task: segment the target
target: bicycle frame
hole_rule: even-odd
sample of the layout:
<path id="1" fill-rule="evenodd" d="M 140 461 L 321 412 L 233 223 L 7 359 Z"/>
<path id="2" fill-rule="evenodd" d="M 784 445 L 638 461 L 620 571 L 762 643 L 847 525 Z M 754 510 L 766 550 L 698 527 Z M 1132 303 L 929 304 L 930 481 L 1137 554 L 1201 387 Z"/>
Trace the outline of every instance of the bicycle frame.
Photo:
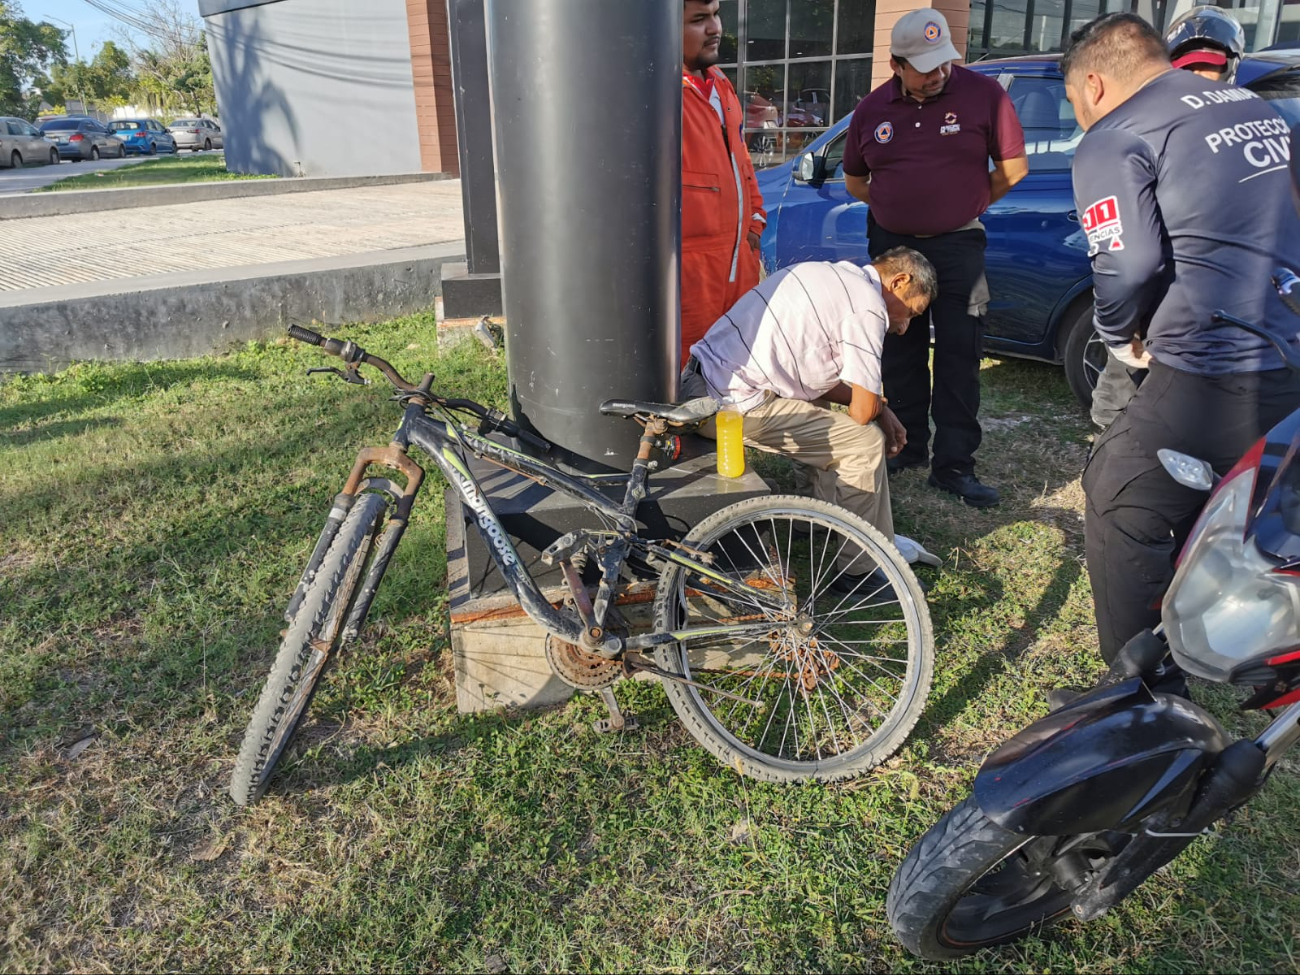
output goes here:
<path id="1" fill-rule="evenodd" d="M 592 484 L 620 482 L 622 475 L 574 476 L 540 460 L 496 442 L 452 421 L 430 418 L 421 402 L 410 402 L 389 448 L 363 449 L 336 504 L 285 618 L 292 616 L 304 590 L 356 496 L 368 488 L 381 488 L 398 502 L 374 562 L 345 625 L 345 638 L 354 637 L 367 613 L 387 564 L 406 526 L 425 471 L 406 454 L 412 443 L 433 459 L 473 516 L 475 524 L 507 587 L 529 617 L 557 638 L 614 659 L 628 649 L 643 649 L 665 643 L 730 637 L 751 639 L 771 631 L 768 621 L 698 627 L 628 638 L 605 631 L 605 619 L 622 568 L 633 551 L 648 559 L 675 562 L 710 583 L 775 612 L 788 610 L 788 601 L 778 594 L 737 582 L 690 555 L 636 537 L 635 511 L 646 495 L 645 486 L 652 466 L 648 456 L 657 439 L 651 430 L 641 438 L 641 449 L 626 482 L 623 502 L 617 505 Z M 602 578 L 594 605 L 579 595 L 580 581 L 571 567 L 561 563 L 577 604 L 576 609 L 560 609 L 547 599 L 523 563 L 509 535 L 461 454 L 466 452 L 574 498 L 614 526 L 599 557 Z M 407 477 L 403 490 L 385 478 L 365 478 L 365 471 L 375 463 L 400 471 Z"/>

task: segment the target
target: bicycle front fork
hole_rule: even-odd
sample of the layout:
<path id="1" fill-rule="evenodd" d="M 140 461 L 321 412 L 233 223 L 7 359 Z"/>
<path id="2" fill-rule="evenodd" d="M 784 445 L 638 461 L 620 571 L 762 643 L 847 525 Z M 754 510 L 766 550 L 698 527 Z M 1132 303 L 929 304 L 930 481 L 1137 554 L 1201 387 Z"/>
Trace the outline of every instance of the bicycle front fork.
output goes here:
<path id="1" fill-rule="evenodd" d="M 350 642 L 359 633 L 390 560 L 406 529 L 415 499 L 425 475 L 424 470 L 409 457 L 403 444 L 395 441 L 385 448 L 366 448 L 361 451 L 341 492 L 336 496 L 328 518 L 285 614 L 285 622 L 291 622 L 301 603 L 307 588 L 332 544 L 339 528 L 358 496 L 366 490 L 381 490 L 394 500 L 393 512 L 382 533 L 378 549 L 341 633 L 342 642 Z M 396 471 L 405 476 L 404 488 L 387 477 L 366 477 L 367 470 L 376 465 Z"/>

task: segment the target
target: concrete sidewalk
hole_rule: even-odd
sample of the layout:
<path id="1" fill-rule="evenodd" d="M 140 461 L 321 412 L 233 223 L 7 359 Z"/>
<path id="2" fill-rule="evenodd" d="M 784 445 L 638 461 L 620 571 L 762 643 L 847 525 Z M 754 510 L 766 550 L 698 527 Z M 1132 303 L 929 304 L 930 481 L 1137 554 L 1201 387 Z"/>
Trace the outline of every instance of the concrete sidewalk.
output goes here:
<path id="1" fill-rule="evenodd" d="M 371 320 L 431 307 L 441 289 L 441 265 L 464 258 L 460 182 L 445 180 L 225 200 L 0 222 L 0 369 L 54 369 L 79 358 L 144 359 L 199 354 L 239 341 L 269 336 L 291 321 Z M 178 329 L 189 333 L 183 342 L 173 340 Z"/>
<path id="2" fill-rule="evenodd" d="M 442 181 L 321 191 L 283 196 L 221 200 L 115 211 L 102 217 L 91 213 L 0 222 L 0 293 L 173 273 L 320 258 L 457 241 L 463 237 L 459 180 Z"/>

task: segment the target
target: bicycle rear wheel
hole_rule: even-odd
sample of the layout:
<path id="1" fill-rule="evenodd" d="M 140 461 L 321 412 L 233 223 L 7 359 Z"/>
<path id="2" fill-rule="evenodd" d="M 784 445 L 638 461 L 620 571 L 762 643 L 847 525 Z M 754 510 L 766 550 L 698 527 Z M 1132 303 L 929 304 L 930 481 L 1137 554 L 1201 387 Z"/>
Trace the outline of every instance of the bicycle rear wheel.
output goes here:
<path id="1" fill-rule="evenodd" d="M 289 624 L 269 676 L 246 731 L 228 791 L 237 805 L 246 805 L 259 799 L 267 788 L 271 774 L 300 723 L 327 665 L 344 641 L 344 626 L 375 547 L 374 542 L 383 524 L 388 502 L 383 496 L 369 493 L 359 496 L 344 519 Z"/>
<path id="2" fill-rule="evenodd" d="M 855 777 L 881 763 L 898 749 L 922 713 L 933 670 L 933 635 L 922 589 L 898 550 L 866 521 L 835 505 L 804 498 L 780 496 L 743 501 L 709 516 L 684 538 L 683 545 L 712 559 L 712 568 L 750 586 L 784 592 L 791 609 L 779 613 L 675 564 L 661 575 L 656 598 L 656 632 L 764 621 L 773 627 L 763 636 L 670 643 L 658 647 L 659 666 L 700 686 L 664 680 L 665 690 L 675 710 L 691 734 L 726 765 L 746 775 L 767 781 L 840 780 Z"/>

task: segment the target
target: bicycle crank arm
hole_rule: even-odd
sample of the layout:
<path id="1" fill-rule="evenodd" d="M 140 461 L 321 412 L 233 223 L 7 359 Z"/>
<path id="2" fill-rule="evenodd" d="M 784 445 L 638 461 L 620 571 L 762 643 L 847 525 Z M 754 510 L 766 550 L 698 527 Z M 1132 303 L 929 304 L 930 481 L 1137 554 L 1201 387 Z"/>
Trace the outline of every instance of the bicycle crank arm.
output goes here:
<path id="1" fill-rule="evenodd" d="M 652 665 L 633 659 L 629 656 L 625 656 L 623 661 L 625 673 L 630 676 L 632 672 L 643 672 L 652 674 L 664 680 L 669 680 L 683 684 L 745 704 L 763 711 L 767 707 L 763 702 L 743 697 L 743 696 L 698 683 L 683 676 L 670 673 Z"/>

